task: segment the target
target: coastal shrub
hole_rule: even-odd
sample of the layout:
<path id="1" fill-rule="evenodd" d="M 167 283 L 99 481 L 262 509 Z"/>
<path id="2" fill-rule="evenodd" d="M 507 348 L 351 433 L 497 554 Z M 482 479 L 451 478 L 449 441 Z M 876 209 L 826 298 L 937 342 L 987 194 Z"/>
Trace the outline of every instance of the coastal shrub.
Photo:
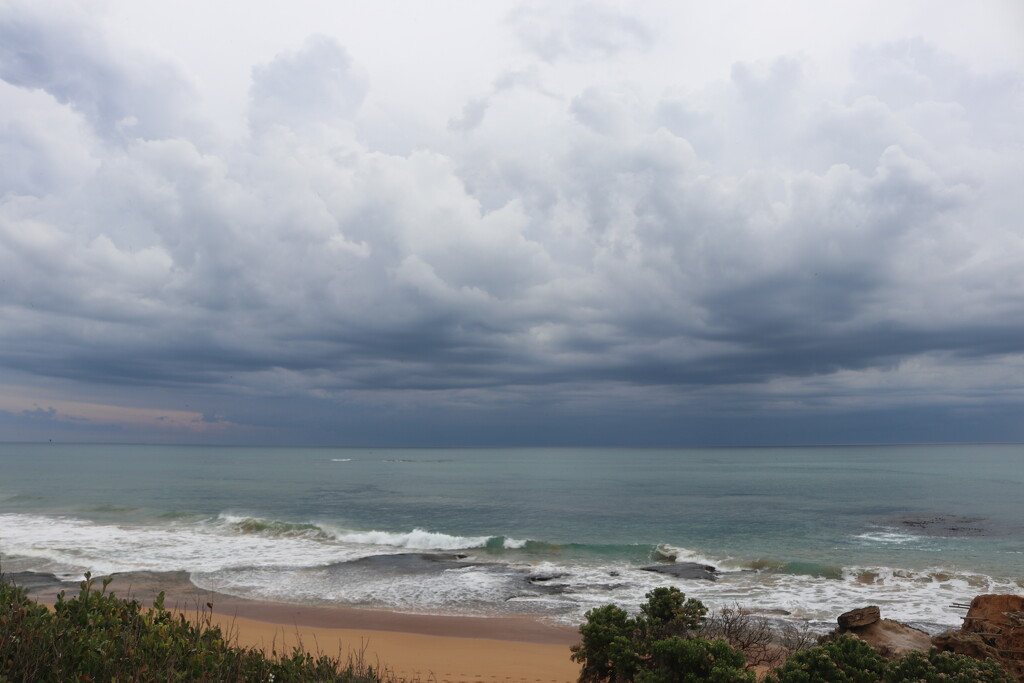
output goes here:
<path id="1" fill-rule="evenodd" d="M 862 640 L 846 636 L 841 636 L 835 640 L 811 649 L 796 653 L 765 679 L 766 683 L 879 683 L 887 666 L 887 661 L 873 648 Z"/>
<path id="2" fill-rule="evenodd" d="M 581 643 L 572 647 L 572 659 L 582 665 L 579 679 L 580 683 L 622 683 L 632 681 L 640 683 L 695 683 L 709 681 L 716 683 L 754 683 L 754 674 L 744 670 L 744 656 L 722 639 L 710 640 L 695 637 L 708 610 L 699 600 L 688 599 L 677 588 L 659 588 L 646 594 L 647 602 L 640 607 L 640 612 L 635 618 L 613 604 L 589 610 L 586 615 L 586 622 L 580 627 Z"/>
<path id="3" fill-rule="evenodd" d="M 39 649 L 42 644 L 36 641 L 38 634 L 45 632 L 48 625 L 49 615 L 46 608 L 30 600 L 23 589 L 0 579 L 0 681 L 11 680 L 38 680 Z"/>
<path id="4" fill-rule="evenodd" d="M 980 661 L 964 655 L 949 653 L 939 653 L 934 649 L 927 653 L 912 652 L 894 661 L 886 660 L 864 641 L 848 636 L 841 636 L 834 641 L 794 655 L 765 679 L 766 683 L 1013 683 L 1014 679 L 992 660 Z"/>
<path id="5" fill-rule="evenodd" d="M 647 602 L 639 607 L 643 616 L 639 622 L 647 627 L 653 637 L 660 638 L 675 635 L 685 635 L 701 627 L 708 611 L 701 601 L 687 597 L 678 589 L 671 586 L 656 589 L 646 594 Z"/>
<path id="6" fill-rule="evenodd" d="M 162 592 L 151 609 L 145 609 L 138 601 L 121 599 L 106 591 L 109 580 L 94 589 L 95 581 L 87 574 L 77 595 L 68 599 L 61 592 L 52 611 L 30 599 L 24 590 L 0 578 L 0 681 L 39 681 L 43 682 L 137 680 L 193 681 L 335 681 L 349 683 L 379 683 L 384 680 L 378 671 L 358 661 L 308 653 L 296 646 L 290 653 L 265 655 L 260 649 L 237 647 L 220 628 L 211 624 L 209 612 L 199 613 L 194 621 L 166 610 Z"/>
<path id="7" fill-rule="evenodd" d="M 638 673 L 635 679 L 637 683 L 752 683 L 756 680 L 753 673 L 744 669 L 745 662 L 743 654 L 730 646 L 726 641 L 721 639 L 709 640 L 701 638 L 683 638 L 675 636 L 652 642 L 649 664 Z"/>
<path id="8" fill-rule="evenodd" d="M 888 667 L 883 680 L 887 683 L 918 682 L 927 683 L 1014 683 L 1014 678 L 992 660 L 980 661 L 965 655 L 946 652 L 939 653 L 933 648 L 928 653 L 913 652 L 891 663 Z"/>

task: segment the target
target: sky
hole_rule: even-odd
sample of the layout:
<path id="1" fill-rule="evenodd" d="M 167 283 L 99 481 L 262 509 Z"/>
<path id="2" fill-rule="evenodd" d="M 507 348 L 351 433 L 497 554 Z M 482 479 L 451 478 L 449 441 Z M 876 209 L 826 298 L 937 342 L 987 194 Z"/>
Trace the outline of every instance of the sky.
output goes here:
<path id="1" fill-rule="evenodd" d="M 505 1 L 361 2 L 312 1 L 0 0 L 0 441 L 119 442 L 369 446 L 651 446 L 1024 441 L 1024 5 L 1017 0 L 702 2 Z"/>

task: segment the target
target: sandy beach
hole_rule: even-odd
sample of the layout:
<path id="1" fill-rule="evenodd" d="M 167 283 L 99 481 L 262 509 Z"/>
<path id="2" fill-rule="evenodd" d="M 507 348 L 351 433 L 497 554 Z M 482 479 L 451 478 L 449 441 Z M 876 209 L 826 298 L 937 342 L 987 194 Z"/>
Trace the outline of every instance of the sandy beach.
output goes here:
<path id="1" fill-rule="evenodd" d="M 517 681 L 564 683 L 575 681 L 580 668 L 570 660 L 570 645 L 578 641 L 577 630 L 527 617 L 481 617 L 404 614 L 390 611 L 296 605 L 246 600 L 194 588 L 179 573 L 118 575 L 108 588 L 119 596 L 134 598 L 148 606 L 160 590 L 167 592 L 165 606 L 183 612 L 191 619 L 208 619 L 243 645 L 284 653 L 299 645 L 312 653 L 361 657 L 365 663 L 386 669 L 399 679 L 455 683 Z M 56 597 L 56 587 L 33 592 L 33 599 L 52 604 Z M 64 587 L 69 596 L 76 592 Z"/>
<path id="2" fill-rule="evenodd" d="M 529 642 L 481 637 L 472 634 L 439 636 L 389 630 L 385 631 L 362 628 L 341 628 L 266 621 L 215 614 L 212 620 L 226 631 L 237 636 L 238 644 L 276 651 L 290 650 L 296 643 L 313 652 L 359 656 L 374 667 L 385 667 L 399 678 L 446 683 L 512 681 L 570 682 L 577 680 L 578 666 L 569 659 L 570 652 L 567 644 Z M 399 623 L 402 615 L 391 615 Z M 441 622 L 441 631 L 446 630 Z"/>

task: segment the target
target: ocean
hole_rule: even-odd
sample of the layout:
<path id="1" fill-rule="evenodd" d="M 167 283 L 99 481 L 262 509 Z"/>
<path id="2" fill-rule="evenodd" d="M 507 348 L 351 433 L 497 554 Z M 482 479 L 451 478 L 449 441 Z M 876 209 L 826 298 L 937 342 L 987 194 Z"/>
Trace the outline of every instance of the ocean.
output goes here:
<path id="1" fill-rule="evenodd" d="M 1024 591 L 1024 445 L 855 446 L 843 447 L 631 449 L 627 448 L 371 449 L 38 444 L 0 444 L 0 568 L 5 572 L 39 572 L 79 581 L 83 573 L 184 572 L 195 586 L 240 597 L 296 603 L 341 605 L 438 614 L 527 614 L 565 623 L 579 623 L 587 609 L 613 602 L 634 608 L 653 587 L 672 584 L 714 608 L 735 605 L 781 618 L 825 624 L 850 609 L 875 603 L 885 616 L 937 630 L 959 624 L 963 611 L 951 606 L 983 593 Z M 713 565 L 713 575 L 686 563 Z"/>

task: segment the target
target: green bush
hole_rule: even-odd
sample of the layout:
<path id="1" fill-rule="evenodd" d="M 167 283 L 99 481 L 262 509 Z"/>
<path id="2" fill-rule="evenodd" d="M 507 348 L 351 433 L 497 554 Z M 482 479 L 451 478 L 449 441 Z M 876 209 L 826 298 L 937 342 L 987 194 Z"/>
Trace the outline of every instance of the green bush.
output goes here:
<path id="1" fill-rule="evenodd" d="M 1014 678 L 991 659 L 983 662 L 965 655 L 946 652 L 940 653 L 933 649 L 927 653 L 913 652 L 890 664 L 883 679 L 887 683 L 900 683 L 906 681 L 927 683 L 1014 683 Z"/>
<path id="2" fill-rule="evenodd" d="M 640 683 L 753 683 L 755 675 L 744 669 L 745 662 L 743 654 L 730 646 L 726 641 L 721 639 L 711 640 L 673 636 L 667 639 L 655 641 L 651 645 L 650 665 L 638 673 L 635 680 Z"/>
<path id="3" fill-rule="evenodd" d="M 219 627 L 211 625 L 208 612 L 195 622 L 164 609 L 162 592 L 151 610 L 144 609 L 138 601 L 120 599 L 106 591 L 109 579 L 98 590 L 88 573 L 77 596 L 67 599 L 61 592 L 52 612 L 28 598 L 24 590 L 0 579 L 0 681 L 84 682 L 95 681 L 338 681 L 348 683 L 378 683 L 383 680 L 378 672 L 355 661 L 322 655 L 314 656 L 297 647 L 287 654 L 266 656 L 260 649 L 236 647 Z"/>
<path id="4" fill-rule="evenodd" d="M 848 636 L 842 636 L 832 642 L 795 654 L 765 679 L 765 683 L 1014 683 L 1014 679 L 992 660 L 982 662 L 964 655 L 949 653 L 939 653 L 934 649 L 927 653 L 913 652 L 894 661 L 886 660 L 864 641 Z"/>
<path id="5" fill-rule="evenodd" d="M 886 668 L 886 660 L 864 641 L 847 636 L 842 636 L 834 641 L 811 649 L 796 653 L 765 679 L 766 683 L 879 683 Z"/>
<path id="6" fill-rule="evenodd" d="M 590 610 L 580 628 L 581 643 L 572 648 L 572 659 L 582 664 L 579 683 L 753 683 L 755 674 L 745 669 L 745 655 L 722 638 L 711 640 L 697 636 L 711 632 L 705 619 L 707 610 L 700 601 L 688 599 L 676 588 L 659 588 L 647 594 L 647 600 L 635 618 L 613 604 Z M 935 651 L 911 653 L 895 661 L 886 660 L 864 641 L 850 636 L 841 636 L 830 642 L 792 655 L 763 680 L 767 683 L 1014 683 L 1014 679 L 993 660 L 982 662 L 966 656 Z M 736 632 L 736 623 L 718 624 L 718 631 Z"/>
<path id="7" fill-rule="evenodd" d="M 616 605 L 608 605 L 590 610 L 586 615 L 587 621 L 580 627 L 581 643 L 572 648 L 572 659 L 582 664 L 579 683 L 622 683 L 633 681 L 640 683 L 698 683 L 706 681 L 717 683 L 754 683 L 754 674 L 744 670 L 744 656 L 722 640 L 711 641 L 692 637 L 708 611 L 700 601 L 686 598 L 677 588 L 658 588 L 646 595 L 647 600 L 637 617 L 631 617 Z"/>

